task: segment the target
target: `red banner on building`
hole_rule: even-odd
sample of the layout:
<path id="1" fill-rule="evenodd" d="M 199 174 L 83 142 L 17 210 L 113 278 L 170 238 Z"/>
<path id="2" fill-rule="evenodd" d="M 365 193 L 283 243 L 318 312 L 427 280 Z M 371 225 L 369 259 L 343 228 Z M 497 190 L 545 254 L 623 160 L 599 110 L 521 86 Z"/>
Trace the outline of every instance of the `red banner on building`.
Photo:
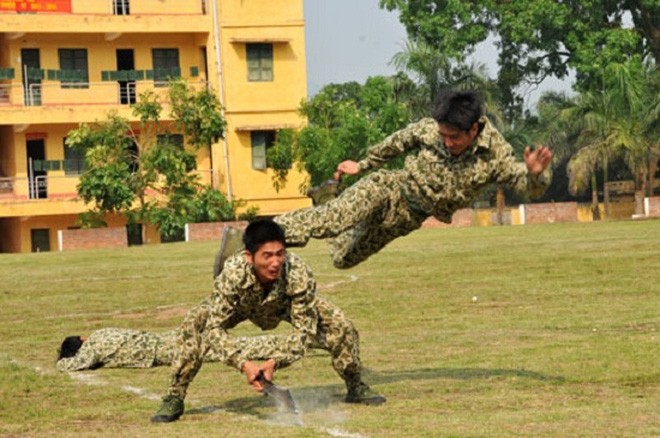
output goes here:
<path id="1" fill-rule="evenodd" d="M 34 13 L 45 12 L 60 12 L 71 13 L 72 9 L 71 4 L 72 0 L 0 0 L 0 11 L 32 12 Z"/>

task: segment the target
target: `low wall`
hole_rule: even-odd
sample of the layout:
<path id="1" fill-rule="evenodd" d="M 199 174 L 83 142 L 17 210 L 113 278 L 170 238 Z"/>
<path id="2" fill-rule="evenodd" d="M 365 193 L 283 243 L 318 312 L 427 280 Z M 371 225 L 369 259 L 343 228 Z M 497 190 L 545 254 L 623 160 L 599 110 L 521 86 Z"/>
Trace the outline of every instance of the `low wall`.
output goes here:
<path id="1" fill-rule="evenodd" d="M 660 217 L 660 197 L 651 197 L 645 198 L 645 212 L 646 216 L 651 217 Z"/>
<path id="2" fill-rule="evenodd" d="M 226 226 L 232 226 L 243 229 L 248 225 L 248 221 L 235 221 L 233 222 L 220 222 L 198 223 L 193 223 L 187 224 L 185 229 L 186 241 L 196 241 L 219 240 L 223 229 Z"/>
<path id="3" fill-rule="evenodd" d="M 473 222 L 473 209 L 462 209 L 457 211 L 453 215 L 451 224 L 449 224 L 439 221 L 433 217 L 430 217 L 425 220 L 422 225 L 423 228 L 431 228 L 454 227 L 464 227 L 471 226 Z"/>
<path id="4" fill-rule="evenodd" d="M 576 202 L 567 202 L 563 203 L 552 203 L 530 204 L 521 205 L 517 208 L 505 207 L 503 214 L 503 225 L 534 224 L 568 222 L 574 222 L 578 221 L 578 207 Z M 439 221 L 432 217 L 428 218 L 421 227 L 428 228 L 455 227 L 476 226 L 492 226 L 497 222 L 497 210 L 490 208 L 488 209 L 463 209 L 458 211 L 453 215 L 451 224 L 446 224 Z"/>
<path id="5" fill-rule="evenodd" d="M 128 246 L 127 232 L 125 227 L 117 227 L 115 228 L 100 228 L 86 229 L 58 230 L 58 247 L 59 251 L 65 251 L 85 249 L 116 248 L 124 248 Z"/>
<path id="6" fill-rule="evenodd" d="M 576 222 L 578 219 L 578 208 L 576 202 L 560 202 L 558 203 L 548 203 L 526 204 L 520 206 L 521 212 L 522 223 L 527 224 L 540 224 L 566 222 Z"/>

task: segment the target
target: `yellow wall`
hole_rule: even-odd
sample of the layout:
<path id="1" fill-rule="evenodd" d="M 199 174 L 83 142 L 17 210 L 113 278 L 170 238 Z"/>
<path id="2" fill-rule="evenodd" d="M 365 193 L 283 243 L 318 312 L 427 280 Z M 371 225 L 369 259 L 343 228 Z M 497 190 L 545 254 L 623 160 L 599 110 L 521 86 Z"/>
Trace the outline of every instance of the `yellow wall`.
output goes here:
<path id="1" fill-rule="evenodd" d="M 153 14 L 155 10 L 160 14 L 199 14 L 202 10 L 202 0 L 134 0 L 130 2 L 130 11 L 131 15 L 148 14 Z M 72 12 L 76 14 L 103 14 L 112 13 L 112 2 L 109 0 L 72 0 Z"/>
<path id="2" fill-rule="evenodd" d="M 218 2 L 220 8 L 221 22 L 223 26 L 271 26 L 275 23 L 298 23 L 304 19 L 302 0 L 287 0 L 284 8 L 281 2 L 270 0 L 223 0 Z"/>
<path id="3" fill-rule="evenodd" d="M 299 186 L 306 181 L 305 175 L 295 170 L 290 171 L 288 185 L 278 192 L 272 187 L 272 170 L 253 170 L 250 131 L 256 127 L 298 127 L 304 123 L 297 112 L 300 102 L 307 96 L 304 33 L 303 0 L 274 1 L 270 0 L 207 0 L 208 10 L 202 15 L 202 0 L 131 0 L 131 16 L 111 16 L 111 0 L 73 0 L 73 14 L 0 14 L 0 67 L 14 68 L 17 76 L 11 81 L 10 105 L 0 103 L 0 166 L 7 176 L 15 178 L 15 195 L 23 199 L 0 198 L 0 236 L 11 251 L 30 251 L 30 228 L 47 228 L 51 230 L 51 248 L 56 249 L 56 229 L 75 225 L 76 214 L 87 209 L 83 202 L 74 199 L 78 177 L 65 175 L 64 170 L 48 172 L 48 200 L 28 200 L 26 153 L 26 135 L 45 133 L 46 160 L 64 160 L 63 140 L 69 131 L 80 124 L 105 119 L 110 110 L 137 123 L 128 105 L 118 103 L 118 83 L 102 80 L 101 71 L 116 71 L 116 49 L 134 49 L 135 70 L 152 70 L 152 48 L 178 48 L 183 78 L 189 78 L 191 66 L 199 68 L 199 77 L 190 79 L 198 88 L 205 79 L 222 99 L 227 122 L 226 141 L 197 151 L 198 172 L 202 182 L 228 192 L 227 180 L 231 181 L 233 200 L 248 200 L 248 206 L 258 206 L 260 214 L 271 215 L 310 205 L 310 200 L 301 193 Z M 60 70 L 58 48 L 87 48 L 90 87 L 86 89 L 62 89 L 59 81 L 44 79 L 42 83 L 42 106 L 24 106 L 20 55 L 23 48 L 39 48 L 41 68 L 45 70 Z M 274 80 L 270 82 L 248 82 L 245 42 L 274 42 Z M 220 34 L 217 53 L 211 10 L 211 1 L 218 5 Z M 146 227 L 144 243 L 160 242 L 160 238 L 153 227 Z M 137 94 L 154 87 L 153 81 L 137 81 Z M 167 87 L 155 89 L 159 93 L 167 92 Z M 229 158 L 230 175 L 224 165 Z"/>
<path id="4" fill-rule="evenodd" d="M 286 42 L 282 41 L 273 43 L 273 82 L 248 82 L 247 75 L 246 42 L 231 42 L 233 38 L 237 40 L 253 38 L 261 37 L 266 40 L 270 37 L 261 28 L 235 28 L 223 29 L 223 66 L 226 85 L 232 83 L 232 87 L 226 86 L 225 103 L 228 112 L 237 113 L 260 111 L 279 111 L 286 110 L 296 112 L 303 98 L 307 96 L 306 83 L 304 32 L 304 27 L 281 27 L 273 30 L 273 38 L 290 39 Z"/>
<path id="5" fill-rule="evenodd" d="M 488 226 L 492 225 L 492 219 L 493 209 L 478 209 L 473 211 L 472 220 L 472 226 Z"/>
<path id="6" fill-rule="evenodd" d="M 12 130 L 10 126 L 0 126 L 0 169 L 4 175 L 11 176 L 15 171 L 15 157 L 13 135 Z"/>
<path id="7" fill-rule="evenodd" d="M 520 211 L 518 207 L 515 207 L 511 209 L 511 224 L 513 225 L 517 225 L 521 224 Z"/>
<path id="8" fill-rule="evenodd" d="M 629 202 L 624 202 L 610 203 L 610 213 L 609 217 L 605 218 L 605 209 L 603 203 L 599 203 L 599 207 L 600 217 L 603 219 L 609 219 L 613 220 L 622 219 L 630 219 L 634 213 L 635 206 L 633 201 Z M 578 222 L 589 222 L 593 221 L 592 209 L 591 204 L 578 204 Z"/>
<path id="9" fill-rule="evenodd" d="M 106 41 L 103 34 L 87 34 L 83 40 L 73 39 L 68 35 L 48 35 L 30 34 L 20 39 L 13 40 L 9 47 L 10 63 L 2 67 L 15 68 L 16 74 L 13 83 L 20 86 L 22 76 L 20 59 L 21 49 L 28 48 L 39 48 L 41 68 L 45 70 L 60 70 L 58 49 L 87 49 L 90 88 L 78 89 L 62 89 L 60 81 L 44 79 L 41 86 L 42 94 L 42 105 L 80 105 L 84 104 L 105 105 L 119 105 L 118 96 L 118 83 L 113 81 L 102 81 L 101 71 L 112 71 L 117 70 L 116 49 L 134 49 L 135 70 L 153 70 L 152 48 L 178 48 L 182 76 L 188 78 L 192 67 L 197 67 L 202 71 L 199 39 L 194 35 L 168 35 L 164 34 L 148 35 L 125 34 L 110 42 Z M 138 95 L 148 89 L 153 89 L 153 80 L 138 81 L 136 91 Z M 23 100 L 22 92 L 13 92 L 13 104 L 21 104 Z M 163 87 L 155 90 L 165 94 L 167 88 Z M 200 78 L 190 78 L 194 82 L 198 82 Z"/>
<path id="10" fill-rule="evenodd" d="M 160 234 L 155 226 L 149 225 L 143 228 L 143 244 L 156 244 L 161 242 Z"/>
<path id="11" fill-rule="evenodd" d="M 9 59 L 8 40 L 4 39 L 0 39 L 0 64 L 4 67 L 8 66 L 9 64 Z"/>
<path id="12" fill-rule="evenodd" d="M 486 208 L 482 209 L 473 209 L 473 219 L 472 221 L 474 226 L 490 226 L 494 225 L 493 219 L 497 212 L 496 208 Z M 519 210 L 517 206 L 513 207 L 508 207 L 508 206 L 504 208 L 504 215 L 510 215 L 511 219 L 510 225 L 516 225 L 520 224 L 520 214 Z"/>
<path id="13" fill-rule="evenodd" d="M 20 219 L 15 217 L 10 218 L 0 218 L 0 253 L 10 253 L 21 252 L 22 249 L 21 244 Z"/>
<path id="14" fill-rule="evenodd" d="M 289 173 L 286 186 L 277 192 L 273 186 L 273 169 L 258 170 L 252 169 L 252 156 L 251 133 L 247 131 L 228 130 L 227 137 L 232 146 L 230 154 L 232 166 L 231 171 L 235 198 L 247 201 L 251 205 L 257 205 L 261 214 L 270 215 L 282 213 L 291 209 L 309 206 L 311 201 L 301 194 L 300 186 L 309 180 L 294 167 Z M 292 118 L 291 122 L 296 122 Z"/>
<path id="15" fill-rule="evenodd" d="M 57 230 L 75 226 L 76 215 L 57 215 L 55 216 L 34 216 L 26 218 L 20 222 L 20 237 L 21 252 L 31 252 L 31 229 L 49 229 L 50 251 L 57 251 Z"/>
<path id="16" fill-rule="evenodd" d="M 15 234 L 20 234 L 20 242 L 21 252 L 31 252 L 31 230 L 36 229 L 45 228 L 49 229 L 50 247 L 50 251 L 58 251 L 58 230 L 65 229 L 76 226 L 77 215 L 53 215 L 51 216 L 36 216 L 25 218 L 19 223 L 20 231 Z M 106 219 L 109 227 L 122 227 L 126 225 L 125 219 L 117 216 L 110 216 Z"/>
<path id="17" fill-rule="evenodd" d="M 302 126 L 304 122 L 297 113 L 300 104 L 307 94 L 303 4 L 301 0 L 287 2 L 287 7 L 282 7 L 281 3 L 264 0 L 243 1 L 229 0 L 220 3 L 221 47 L 222 58 L 224 102 L 228 122 L 227 141 L 229 148 L 231 182 L 235 199 L 247 200 L 249 205 L 259 206 L 259 214 L 272 215 L 311 205 L 310 200 L 300 193 L 308 178 L 294 168 L 289 173 L 287 185 L 277 193 L 273 186 L 273 170 L 256 170 L 252 168 L 252 154 L 250 130 L 262 129 L 266 130 Z M 248 82 L 246 47 L 247 42 L 273 43 L 273 82 Z M 224 154 L 219 149 L 218 160 L 224 160 Z"/>

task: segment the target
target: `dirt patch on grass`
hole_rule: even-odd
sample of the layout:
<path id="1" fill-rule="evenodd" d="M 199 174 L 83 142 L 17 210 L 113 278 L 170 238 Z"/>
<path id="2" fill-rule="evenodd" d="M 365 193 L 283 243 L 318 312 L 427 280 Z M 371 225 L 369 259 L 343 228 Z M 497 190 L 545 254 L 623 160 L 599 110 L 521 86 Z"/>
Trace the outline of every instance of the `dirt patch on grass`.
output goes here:
<path id="1" fill-rule="evenodd" d="M 152 318 L 159 320 L 163 320 L 185 316 L 190 307 L 191 306 L 178 306 L 164 309 L 150 309 L 139 312 L 123 313 L 112 316 L 118 319 L 144 319 L 145 317 Z"/>
<path id="2" fill-rule="evenodd" d="M 177 307 L 159 310 L 155 315 L 156 319 L 168 319 L 176 317 L 184 317 L 190 308 L 190 306 L 180 306 Z"/>

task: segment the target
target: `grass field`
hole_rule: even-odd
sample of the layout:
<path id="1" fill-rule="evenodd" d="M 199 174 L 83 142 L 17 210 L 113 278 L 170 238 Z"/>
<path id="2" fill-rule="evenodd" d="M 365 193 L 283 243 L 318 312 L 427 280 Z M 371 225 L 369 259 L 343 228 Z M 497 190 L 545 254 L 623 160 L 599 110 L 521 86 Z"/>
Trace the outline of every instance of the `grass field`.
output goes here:
<path id="1" fill-rule="evenodd" d="M 124 250 L 33 254 L 0 256 L 0 436 L 69 437 L 184 437 L 207 436 L 239 437 L 485 437 L 498 436 L 543 437 L 660 437 L 660 221 L 626 221 L 580 224 L 420 230 L 391 244 L 385 250 L 352 270 L 342 271 L 332 268 L 324 243 L 317 241 L 298 251 L 314 268 L 321 294 L 341 306 L 360 332 L 367 381 L 389 400 L 379 408 L 343 404 L 344 386 L 332 370 L 327 353 L 313 351 L 290 368 L 277 372 L 276 382 L 291 388 L 303 411 L 300 425 L 279 411 L 270 399 L 254 392 L 239 373 L 221 364 L 206 364 L 191 387 L 186 401 L 187 413 L 177 423 L 156 425 L 148 423 L 168 385 L 168 367 L 138 370 L 108 369 L 70 374 L 58 373 L 54 368 L 56 350 L 63 337 L 106 327 L 123 327 L 157 331 L 177 327 L 186 311 L 211 292 L 211 268 L 217 245 L 213 242 L 132 247 Z M 250 325 L 240 325 L 235 333 L 256 334 Z"/>

